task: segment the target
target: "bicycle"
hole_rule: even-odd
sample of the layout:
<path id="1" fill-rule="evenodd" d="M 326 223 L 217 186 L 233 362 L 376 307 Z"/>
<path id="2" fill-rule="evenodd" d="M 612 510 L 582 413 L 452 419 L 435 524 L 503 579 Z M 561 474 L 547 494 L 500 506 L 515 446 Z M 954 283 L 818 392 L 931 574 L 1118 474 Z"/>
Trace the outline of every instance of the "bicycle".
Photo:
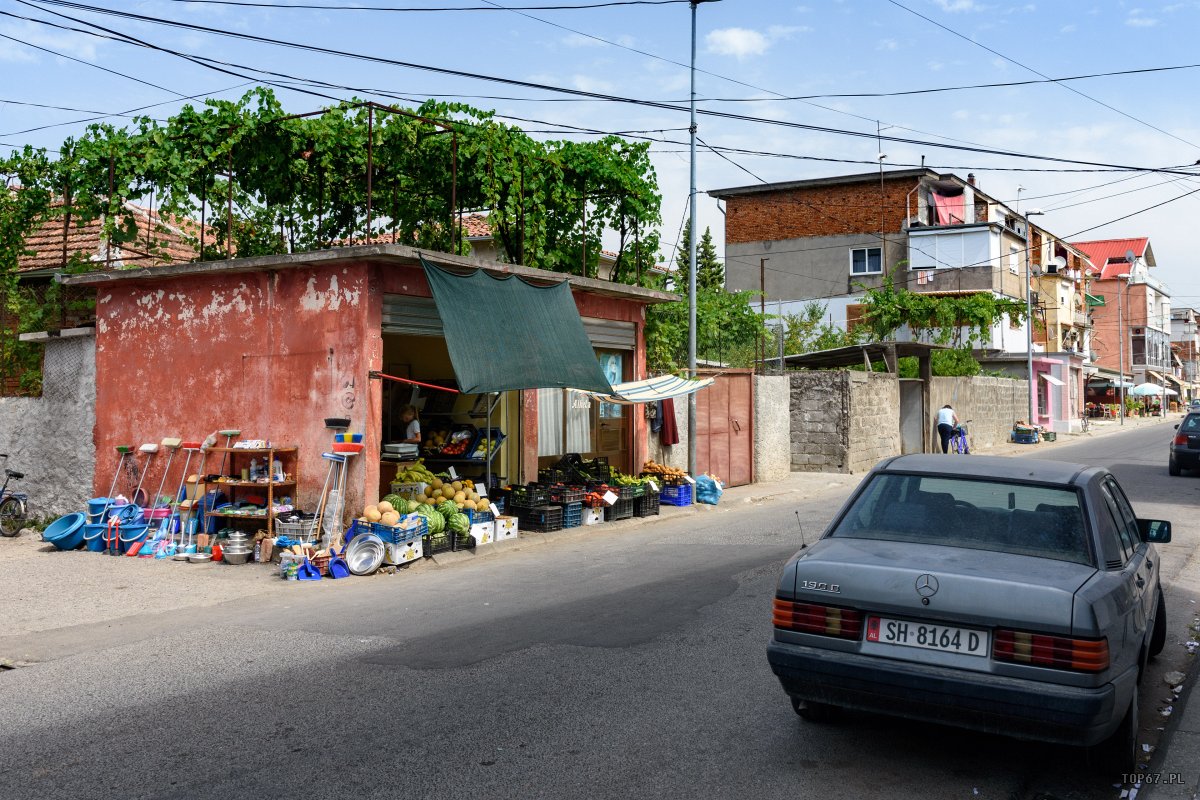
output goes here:
<path id="1" fill-rule="evenodd" d="M 1085 434 L 1088 433 L 1090 426 L 1090 420 L 1088 415 L 1086 412 L 1081 415 L 1080 419 L 1081 423 L 1081 432 Z"/>
<path id="2" fill-rule="evenodd" d="M 17 535 L 24 526 L 27 519 L 28 510 L 27 506 L 28 496 L 24 493 L 12 492 L 8 491 L 9 481 L 18 481 L 24 478 L 24 473 L 5 468 L 5 480 L 0 489 L 0 536 L 13 537 Z M 9 455 L 0 453 L 6 465 Z"/>
<path id="3" fill-rule="evenodd" d="M 970 454 L 969 442 L 966 424 L 973 421 L 968 420 L 956 426 L 949 440 L 949 452 L 956 454 Z"/>

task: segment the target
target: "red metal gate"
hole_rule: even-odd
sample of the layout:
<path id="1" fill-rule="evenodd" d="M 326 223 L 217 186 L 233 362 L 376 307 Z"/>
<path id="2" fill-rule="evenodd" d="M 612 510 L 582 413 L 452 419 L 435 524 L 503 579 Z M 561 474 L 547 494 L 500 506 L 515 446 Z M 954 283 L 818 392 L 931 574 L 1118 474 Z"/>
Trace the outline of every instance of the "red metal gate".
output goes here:
<path id="1" fill-rule="evenodd" d="M 753 429 L 753 373 L 749 370 L 733 370 L 709 373 L 704 377 L 714 377 L 714 385 L 697 393 L 697 471 L 717 476 L 729 486 L 747 485 L 753 481 L 754 434 Z"/>

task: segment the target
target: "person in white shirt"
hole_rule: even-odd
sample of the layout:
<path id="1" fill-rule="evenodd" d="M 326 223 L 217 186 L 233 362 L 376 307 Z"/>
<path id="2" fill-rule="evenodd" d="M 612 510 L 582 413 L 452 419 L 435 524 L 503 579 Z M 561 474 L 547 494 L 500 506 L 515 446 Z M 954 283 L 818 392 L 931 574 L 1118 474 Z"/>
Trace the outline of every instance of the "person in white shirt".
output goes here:
<path id="1" fill-rule="evenodd" d="M 951 405 L 947 404 L 938 411 L 937 422 L 937 428 L 939 435 L 943 454 L 948 453 L 950 439 L 959 424 L 958 418 Z"/>
<path id="2" fill-rule="evenodd" d="M 421 440 L 421 432 L 419 420 L 417 418 L 417 410 L 415 406 L 411 405 L 406 405 L 400 409 L 400 416 L 402 421 L 406 426 L 406 430 L 405 437 L 402 441 L 406 443 L 413 443 L 420 444 Z"/>

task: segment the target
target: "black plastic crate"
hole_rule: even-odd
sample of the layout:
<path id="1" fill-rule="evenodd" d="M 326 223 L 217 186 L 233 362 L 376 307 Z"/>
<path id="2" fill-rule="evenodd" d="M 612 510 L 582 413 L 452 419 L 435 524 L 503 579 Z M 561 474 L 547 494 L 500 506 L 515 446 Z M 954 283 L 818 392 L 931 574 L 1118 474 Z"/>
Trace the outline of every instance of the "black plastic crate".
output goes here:
<path id="1" fill-rule="evenodd" d="M 508 493 L 508 500 L 512 507 L 536 507 L 546 505 L 551 501 L 548 490 L 535 484 L 524 486 L 517 486 L 511 487 Z"/>
<path id="2" fill-rule="evenodd" d="M 454 533 L 446 529 L 439 533 L 432 533 L 426 534 L 423 538 L 423 556 L 427 558 L 440 553 L 449 552 L 454 549 Z"/>
<path id="3" fill-rule="evenodd" d="M 638 495 L 638 493 L 633 486 L 617 486 L 612 488 L 618 495 L 620 499 L 625 500 L 627 499 L 632 500 Z"/>
<path id="4" fill-rule="evenodd" d="M 466 533 L 451 532 L 452 544 L 453 551 L 473 550 L 476 546 L 476 539 L 468 532 Z"/>
<path id="5" fill-rule="evenodd" d="M 628 519 L 633 517 L 634 511 L 634 499 L 619 499 L 615 504 L 605 507 L 605 521 L 610 521 Z"/>
<path id="6" fill-rule="evenodd" d="M 639 517 L 646 517 L 660 514 L 660 501 L 658 493 L 648 491 L 643 496 L 634 499 L 634 516 Z"/>
<path id="7" fill-rule="evenodd" d="M 571 502 L 563 505 L 563 513 L 562 522 L 563 528 L 569 528 L 580 527 L 582 524 L 583 509 L 582 502 Z"/>
<path id="8" fill-rule="evenodd" d="M 522 508 L 518 514 L 519 526 L 521 530 L 536 532 L 551 532 L 561 530 L 563 526 L 563 507 L 555 505 L 544 505 L 530 508 Z"/>
<path id="9" fill-rule="evenodd" d="M 582 488 L 566 486 L 553 486 L 548 491 L 551 503 L 560 505 L 564 505 L 582 502 L 586 493 Z"/>

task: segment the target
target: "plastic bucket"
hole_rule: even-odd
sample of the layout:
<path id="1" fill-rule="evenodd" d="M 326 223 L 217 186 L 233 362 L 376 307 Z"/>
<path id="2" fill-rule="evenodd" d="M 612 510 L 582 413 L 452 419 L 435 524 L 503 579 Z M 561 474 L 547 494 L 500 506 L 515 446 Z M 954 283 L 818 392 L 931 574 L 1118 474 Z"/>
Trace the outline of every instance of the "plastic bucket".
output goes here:
<path id="1" fill-rule="evenodd" d="M 141 524 L 144 520 L 143 508 L 135 504 L 127 504 L 115 507 L 110 515 L 110 519 L 115 517 L 119 519 L 122 526 Z"/>
<path id="2" fill-rule="evenodd" d="M 120 530 L 119 539 L 119 552 L 124 553 L 136 542 L 140 542 L 146 539 L 149 526 L 145 524 L 135 524 L 127 527 L 123 526 Z"/>
<path id="3" fill-rule="evenodd" d="M 84 525 L 84 542 L 87 550 L 94 552 L 103 552 L 105 548 L 104 536 L 107 529 L 107 524 L 103 523 L 90 523 Z"/>
<path id="4" fill-rule="evenodd" d="M 98 497 L 89 500 L 87 504 L 87 523 L 102 523 L 106 510 L 110 507 L 111 499 L 106 497 Z"/>
<path id="5" fill-rule="evenodd" d="M 147 521 L 160 521 L 170 515 L 172 510 L 168 507 L 157 507 L 159 508 L 147 509 L 143 509 L 143 518 Z"/>
<path id="6" fill-rule="evenodd" d="M 82 544 L 84 535 L 85 514 L 76 512 L 62 517 L 50 524 L 43 533 L 42 540 L 50 543 L 60 550 L 74 550 Z"/>

